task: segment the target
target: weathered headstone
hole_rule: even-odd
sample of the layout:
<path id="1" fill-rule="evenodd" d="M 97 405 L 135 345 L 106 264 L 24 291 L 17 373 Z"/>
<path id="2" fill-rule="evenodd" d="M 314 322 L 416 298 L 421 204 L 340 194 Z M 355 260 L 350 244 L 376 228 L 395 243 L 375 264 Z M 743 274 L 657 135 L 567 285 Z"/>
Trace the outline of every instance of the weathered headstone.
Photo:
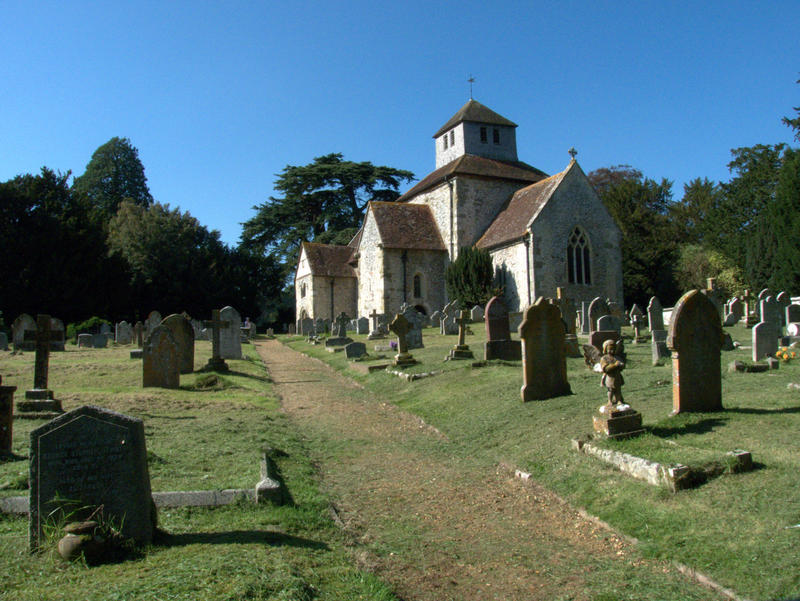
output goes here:
<path id="1" fill-rule="evenodd" d="M 397 314 L 389 325 L 390 331 L 397 335 L 398 341 L 398 353 L 395 357 L 393 363 L 396 366 L 406 366 L 418 363 L 408 351 L 408 346 L 406 337 L 411 328 L 411 326 L 403 314 Z"/>
<path id="2" fill-rule="evenodd" d="M 598 351 L 602 351 L 603 345 L 607 340 L 613 340 L 617 341 L 621 340 L 620 331 L 618 330 L 598 330 L 592 332 L 589 337 L 589 344 L 598 349 Z"/>
<path id="3" fill-rule="evenodd" d="M 31 340 L 25 341 L 25 331 L 35 331 L 37 328 L 37 322 L 29 315 L 23 313 L 15 319 L 12 325 L 12 342 L 15 351 L 31 351 L 35 350 L 35 342 Z"/>
<path id="4" fill-rule="evenodd" d="M 745 327 L 749 328 L 759 321 L 756 310 L 753 304 L 757 302 L 755 298 L 747 288 L 742 296 L 742 301 L 744 304 Z M 756 315 L 753 315 L 755 311 Z"/>
<path id="5" fill-rule="evenodd" d="M 457 303 L 456 301 L 452 301 L 445 306 L 442 312 L 442 316 L 440 322 L 440 332 L 444 335 L 457 335 L 458 331 L 458 325 L 456 321 L 458 312 Z"/>
<path id="6" fill-rule="evenodd" d="M 294 323 L 290 323 L 292 324 L 288 324 L 288 326 L 287 333 L 290 335 L 296 335 L 296 327 Z"/>
<path id="7" fill-rule="evenodd" d="M 575 317 L 576 313 L 574 304 L 571 298 L 566 297 L 562 287 L 557 287 L 556 303 L 560 310 L 566 327 L 566 332 L 568 336 L 576 334 L 576 328 Z"/>
<path id="8" fill-rule="evenodd" d="M 760 308 L 761 322 L 769 324 L 773 328 L 775 338 L 779 337 L 782 333 L 782 320 L 781 315 L 784 311 L 777 301 L 771 296 L 769 296 L 759 302 Z"/>
<path id="9" fill-rule="evenodd" d="M 350 319 L 345 312 L 341 312 L 337 317 L 334 324 L 334 329 L 332 337 L 328 338 L 325 342 L 326 347 L 344 346 L 354 341 L 349 337 L 347 335 L 347 324 Z"/>
<path id="10" fill-rule="evenodd" d="M 653 365 L 659 365 L 662 359 L 671 357 L 666 343 L 667 337 L 667 332 L 664 330 L 651 330 L 651 339 L 652 361 Z"/>
<path id="11" fill-rule="evenodd" d="M 629 314 L 631 325 L 633 326 L 634 334 L 634 342 L 635 344 L 639 342 L 641 337 L 642 331 L 641 331 L 644 324 L 644 314 L 637 304 L 634 304 Z"/>
<path id="12" fill-rule="evenodd" d="M 620 325 L 626 324 L 627 316 L 623 307 L 621 304 L 606 298 L 606 304 L 607 304 L 609 313 L 618 319 Z"/>
<path id="13" fill-rule="evenodd" d="M 230 327 L 230 322 L 221 319 L 221 312 L 218 310 L 212 310 L 212 319 L 202 322 L 206 327 L 212 329 L 211 339 L 212 343 L 212 355 L 204 368 L 205 370 L 226 372 L 230 369 L 222 356 L 221 358 L 220 349 L 221 329 Z"/>
<path id="14" fill-rule="evenodd" d="M 484 314 L 484 309 L 479 305 L 475 305 L 470 311 L 470 319 L 472 323 L 477 323 L 483 320 Z"/>
<path id="15" fill-rule="evenodd" d="M 707 288 L 701 291 L 712 301 L 720 316 L 720 320 L 722 318 L 723 300 L 722 294 L 717 286 L 716 279 L 712 277 L 707 279 Z"/>
<path id="16" fill-rule="evenodd" d="M 78 348 L 92 348 L 93 344 L 93 335 L 88 333 L 82 333 L 77 335 L 77 344 Z"/>
<path id="17" fill-rule="evenodd" d="M 182 314 L 171 314 L 162 321 L 162 325 L 170 329 L 177 346 L 179 361 L 179 370 L 182 374 L 194 372 L 194 364 L 195 346 L 194 331 L 189 321 Z"/>
<path id="18" fill-rule="evenodd" d="M 180 384 L 178 347 L 171 330 L 165 326 L 157 326 L 148 336 L 143 347 L 143 387 L 178 388 Z"/>
<path id="19" fill-rule="evenodd" d="M 410 325 L 410 329 L 406 335 L 408 349 L 411 350 L 424 347 L 422 333 L 422 322 L 421 317 L 414 307 L 407 307 L 402 313 Z"/>
<path id="20" fill-rule="evenodd" d="M 314 321 L 311 317 L 307 317 L 299 320 L 298 327 L 298 332 L 300 335 L 307 336 L 314 333 Z"/>
<path id="21" fill-rule="evenodd" d="M 501 297 L 494 296 L 490 299 L 486 306 L 484 319 L 485 323 L 487 340 L 484 347 L 484 359 L 521 360 L 521 341 L 511 340 L 510 331 L 509 314 L 506 306 Z"/>
<path id="22" fill-rule="evenodd" d="M 470 323 L 470 313 L 466 310 L 461 310 L 457 319 L 459 330 L 457 344 L 450 350 L 449 359 L 469 359 L 474 358 L 474 356 L 468 345 L 466 345 L 465 339 L 467 324 Z"/>
<path id="23" fill-rule="evenodd" d="M 133 337 L 133 329 L 129 323 L 123 320 L 115 325 L 115 340 L 117 344 L 126 345 L 131 344 Z"/>
<path id="24" fill-rule="evenodd" d="M 785 315 L 785 320 L 787 324 L 792 323 L 800 323 L 800 304 L 791 304 L 786 307 L 784 311 Z"/>
<path id="25" fill-rule="evenodd" d="M 19 405 L 19 409 L 26 411 L 61 411 L 60 401 L 54 401 L 53 391 L 48 389 L 48 379 L 51 332 L 50 328 L 51 320 L 49 315 L 41 315 L 37 316 L 37 329 L 33 331 L 25 331 L 24 340 L 35 343 L 35 352 L 34 385 L 32 390 L 26 391 L 25 396 L 27 402 Z"/>
<path id="26" fill-rule="evenodd" d="M 371 330 L 367 338 L 371 340 L 383 338 L 384 334 L 381 332 L 379 319 L 381 316 L 374 308 L 369 316 L 371 321 Z"/>
<path id="27" fill-rule="evenodd" d="M 778 337 L 775 330 L 774 324 L 762 321 L 755 325 L 752 329 L 752 357 L 753 361 L 758 361 L 769 356 L 774 356 L 778 348 Z"/>
<path id="28" fill-rule="evenodd" d="M 692 290 L 683 295 L 674 308 L 668 333 L 667 344 L 672 353 L 673 381 L 673 413 L 715 411 L 722 409 L 721 392 L 721 375 L 720 362 L 723 333 L 717 309 L 708 297 L 697 290 Z"/>
<path id="29" fill-rule="evenodd" d="M 359 358 L 367 354 L 366 349 L 366 345 L 362 342 L 351 342 L 345 346 L 344 350 L 346 358 L 351 359 Z"/>
<path id="30" fill-rule="evenodd" d="M 101 506 L 103 517 L 126 537 L 142 544 L 151 543 L 156 523 L 155 506 L 152 499 L 148 469 L 143 422 L 139 419 L 92 406 L 85 406 L 62 415 L 30 432 L 30 469 L 29 518 L 30 546 L 32 550 L 40 549 L 44 541 L 44 528 L 49 519 L 69 516 L 70 521 L 85 520 Z"/>
<path id="31" fill-rule="evenodd" d="M 432 326 L 437 327 L 440 325 L 442 313 L 438 310 L 433 312 L 430 316 L 430 321 Z"/>
<path id="32" fill-rule="evenodd" d="M 162 318 L 161 314 L 157 311 L 151 311 L 144 323 L 144 328 L 143 337 L 146 338 L 156 327 L 160 325 Z"/>
<path id="33" fill-rule="evenodd" d="M 592 300 L 589 306 L 589 315 L 590 331 L 595 331 L 599 329 L 597 323 L 599 318 L 606 315 L 610 315 L 610 311 L 606 300 L 600 297 L 597 297 Z"/>
<path id="34" fill-rule="evenodd" d="M 648 326 L 650 330 L 664 330 L 663 308 L 658 298 L 654 296 L 649 301 L 647 312 L 648 314 Z"/>
<path id="35" fill-rule="evenodd" d="M 11 453 L 12 449 L 13 423 L 13 403 L 14 393 L 18 387 L 14 386 L 8 386 L 2 385 L 2 380 L 0 377 L 0 459 L 4 453 L 6 454 Z"/>
<path id="36" fill-rule="evenodd" d="M 107 348 L 108 338 L 107 334 L 103 333 L 99 333 L 95 334 L 92 334 L 92 348 Z"/>
<path id="37" fill-rule="evenodd" d="M 536 302 L 525 310 L 523 320 L 519 327 L 519 334 L 522 341 L 523 368 L 524 382 L 521 388 L 522 401 L 541 400 L 572 393 L 571 392 L 566 373 L 566 359 L 564 347 L 565 328 L 561 319 L 561 312 L 557 306 L 540 297 Z"/>
<path id="38" fill-rule="evenodd" d="M 242 357 L 240 327 L 241 329 L 241 317 L 237 310 L 230 306 L 227 306 L 220 310 L 220 316 L 221 320 L 229 322 L 229 325 L 220 330 L 220 356 L 224 359 L 241 359 Z"/>
<path id="39" fill-rule="evenodd" d="M 785 326 L 787 322 L 785 322 L 785 308 L 791 304 L 791 299 L 788 293 L 782 290 L 775 298 L 776 301 L 780 308 L 780 312 L 781 326 Z"/>
<path id="40" fill-rule="evenodd" d="M 580 330 L 581 334 L 588 335 L 591 330 L 591 321 L 589 317 L 589 308 L 591 304 L 591 301 L 581 301 L 580 318 Z"/>
<path id="41" fill-rule="evenodd" d="M 741 320 L 744 314 L 744 305 L 739 298 L 733 297 L 735 298 L 731 299 L 728 305 L 728 314 L 733 315 L 736 323 Z"/>
<path id="42" fill-rule="evenodd" d="M 369 333 L 369 320 L 365 317 L 361 317 L 356 320 L 356 333 L 359 335 L 364 335 Z"/>
<path id="43" fill-rule="evenodd" d="M 612 331 L 620 332 L 621 326 L 619 319 L 614 315 L 608 314 L 610 315 L 604 315 L 598 318 L 596 323 L 598 331 Z"/>

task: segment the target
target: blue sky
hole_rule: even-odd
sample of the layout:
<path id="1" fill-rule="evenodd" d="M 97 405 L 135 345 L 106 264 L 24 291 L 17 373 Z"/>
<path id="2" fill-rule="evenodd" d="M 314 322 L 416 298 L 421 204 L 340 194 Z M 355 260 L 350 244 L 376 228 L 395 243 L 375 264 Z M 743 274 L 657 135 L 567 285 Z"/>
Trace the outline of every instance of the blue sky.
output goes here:
<path id="1" fill-rule="evenodd" d="M 305 164 L 329 152 L 342 152 L 346 159 L 409 169 L 420 178 L 434 169 L 433 133 L 469 99 L 468 75 L 475 75 L 474 98 L 516 123 L 519 158 L 551 174 L 561 170 L 569 160 L 567 150 L 574 145 L 584 171 L 617 164 L 631 164 L 652 178 L 673 180 L 675 199 L 681 198 L 684 183 L 698 176 L 727 181 L 731 148 L 762 143 L 792 142 L 792 134 L 779 120 L 800 103 L 800 3 L 793 1 L 755 2 L 361 2 L 23 2 L 0 1 L 0 83 L 0 181 L 47 167 L 80 176 L 96 148 L 114 136 L 128 137 L 138 149 L 154 199 L 188 211 L 230 244 L 238 243 L 242 222 L 255 215 L 252 207 L 270 197 L 275 176 L 288 164 Z"/>

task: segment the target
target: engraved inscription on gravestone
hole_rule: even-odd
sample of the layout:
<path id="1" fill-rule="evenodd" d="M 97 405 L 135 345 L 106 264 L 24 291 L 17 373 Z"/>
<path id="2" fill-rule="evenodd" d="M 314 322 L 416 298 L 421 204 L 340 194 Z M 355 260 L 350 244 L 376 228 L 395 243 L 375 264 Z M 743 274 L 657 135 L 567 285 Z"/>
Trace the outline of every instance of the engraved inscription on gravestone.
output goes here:
<path id="1" fill-rule="evenodd" d="M 30 547 L 35 550 L 42 541 L 44 525 L 51 516 L 56 516 L 60 510 L 72 521 L 87 519 L 90 513 L 102 505 L 103 517 L 121 530 L 122 534 L 141 543 L 149 543 L 152 539 L 155 520 L 147 465 L 143 422 L 139 419 L 92 406 L 84 406 L 57 418 L 31 432 L 30 463 Z"/>

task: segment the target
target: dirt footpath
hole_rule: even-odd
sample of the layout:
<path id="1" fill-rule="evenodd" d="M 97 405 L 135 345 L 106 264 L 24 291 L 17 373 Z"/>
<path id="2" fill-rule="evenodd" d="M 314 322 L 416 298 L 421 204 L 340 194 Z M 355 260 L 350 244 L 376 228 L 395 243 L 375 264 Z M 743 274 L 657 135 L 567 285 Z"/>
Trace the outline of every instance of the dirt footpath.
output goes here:
<path id="1" fill-rule="evenodd" d="M 308 437 L 310 447 L 320 461 L 324 487 L 334 499 L 339 517 L 354 541 L 356 559 L 392 586 L 404 600 L 557 599 L 615 598 L 618 587 L 633 598 L 648 598 L 633 591 L 653 579 L 677 598 L 718 598 L 685 580 L 662 562 L 641 559 L 629 543 L 580 516 L 578 512 L 541 487 L 516 480 L 506 469 L 488 470 L 473 460 L 450 453 L 447 438 L 417 417 L 371 398 L 365 390 L 320 362 L 272 340 L 257 343 L 258 351 L 273 379 L 284 409 Z"/>

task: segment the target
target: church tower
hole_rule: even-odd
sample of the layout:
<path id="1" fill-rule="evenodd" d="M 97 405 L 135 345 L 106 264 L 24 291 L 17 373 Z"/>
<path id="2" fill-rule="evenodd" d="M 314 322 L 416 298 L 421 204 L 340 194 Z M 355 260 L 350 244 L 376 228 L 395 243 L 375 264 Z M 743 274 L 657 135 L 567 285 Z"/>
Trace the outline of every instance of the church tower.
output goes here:
<path id="1" fill-rule="evenodd" d="M 434 134 L 436 149 L 436 165 L 437 169 L 466 154 L 504 161 L 518 161 L 516 145 L 516 124 L 471 98 L 451 119 Z"/>

